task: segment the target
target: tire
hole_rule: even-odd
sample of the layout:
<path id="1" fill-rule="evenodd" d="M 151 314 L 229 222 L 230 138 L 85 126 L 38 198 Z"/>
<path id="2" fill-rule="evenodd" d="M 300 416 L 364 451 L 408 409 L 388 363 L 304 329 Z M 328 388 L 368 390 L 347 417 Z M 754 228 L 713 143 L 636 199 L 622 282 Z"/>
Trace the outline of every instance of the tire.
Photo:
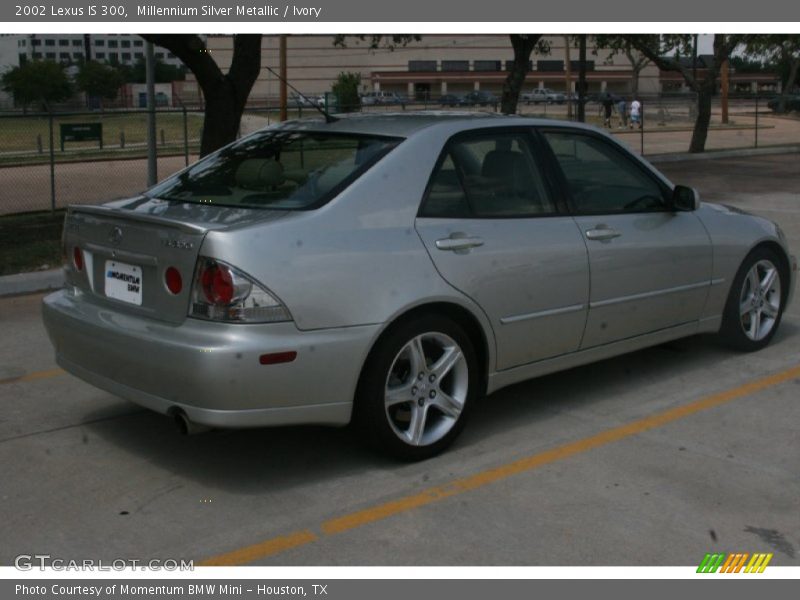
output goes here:
<path id="1" fill-rule="evenodd" d="M 422 315 L 394 326 L 384 334 L 366 361 L 357 390 L 354 409 L 354 423 L 366 442 L 381 452 L 406 461 L 418 461 L 437 455 L 450 445 L 461 432 L 477 396 L 481 379 L 475 350 L 471 340 L 460 325 L 447 317 L 436 315 Z"/>
<path id="2" fill-rule="evenodd" d="M 723 342 L 731 348 L 745 352 L 757 351 L 768 345 L 777 330 L 781 320 L 787 298 L 789 281 L 783 262 L 776 252 L 766 247 L 758 247 L 747 256 L 740 267 L 733 281 L 724 310 L 720 336 Z M 754 287 L 758 287 L 758 291 L 753 293 Z"/>

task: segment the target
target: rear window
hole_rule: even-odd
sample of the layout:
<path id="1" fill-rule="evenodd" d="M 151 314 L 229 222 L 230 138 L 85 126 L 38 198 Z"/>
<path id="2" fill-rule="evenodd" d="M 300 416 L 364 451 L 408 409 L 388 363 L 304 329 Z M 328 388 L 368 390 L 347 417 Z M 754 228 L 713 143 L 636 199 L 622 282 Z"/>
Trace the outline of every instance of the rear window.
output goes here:
<path id="1" fill-rule="evenodd" d="M 212 154 L 186 170 L 151 189 L 146 195 L 167 200 L 225 206 L 295 210 L 311 209 L 322 205 L 339 193 L 399 143 L 400 139 L 352 134 L 278 131 L 260 132 Z"/>

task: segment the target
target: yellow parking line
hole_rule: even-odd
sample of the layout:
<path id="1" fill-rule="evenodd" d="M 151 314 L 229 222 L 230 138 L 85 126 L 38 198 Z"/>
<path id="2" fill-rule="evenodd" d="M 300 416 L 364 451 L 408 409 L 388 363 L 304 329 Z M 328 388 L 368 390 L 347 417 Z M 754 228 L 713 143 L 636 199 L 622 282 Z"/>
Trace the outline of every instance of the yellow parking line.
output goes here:
<path id="1" fill-rule="evenodd" d="M 306 530 L 271 539 L 236 550 L 232 552 L 199 562 L 199 566 L 231 566 L 245 564 L 257 559 L 279 553 L 317 540 L 317 536 L 310 531 Z"/>
<path id="2" fill-rule="evenodd" d="M 65 373 L 64 369 L 56 368 L 56 369 L 34 372 L 19 376 L 4 379 L 0 379 L 0 385 L 4 384 L 19 383 L 54 377 Z"/>
<path id="3" fill-rule="evenodd" d="M 439 486 L 433 487 L 416 494 L 381 504 L 359 511 L 325 521 L 319 525 L 323 535 L 333 535 L 360 527 L 498 481 L 641 433 L 782 383 L 800 377 L 800 365 L 781 372 L 705 397 L 693 402 L 649 416 L 549 450 Z M 202 565 L 227 565 L 246 564 L 258 559 L 277 554 L 291 548 L 317 541 L 319 537 L 307 530 L 282 537 L 274 538 L 257 544 L 204 560 Z"/>

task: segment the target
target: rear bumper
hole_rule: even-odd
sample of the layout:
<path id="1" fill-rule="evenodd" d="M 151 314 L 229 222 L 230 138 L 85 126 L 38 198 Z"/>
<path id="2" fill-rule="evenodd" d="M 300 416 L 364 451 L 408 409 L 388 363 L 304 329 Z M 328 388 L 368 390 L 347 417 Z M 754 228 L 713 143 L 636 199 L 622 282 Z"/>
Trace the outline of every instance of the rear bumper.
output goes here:
<path id="1" fill-rule="evenodd" d="M 365 326 L 300 332 L 293 323 L 234 325 L 187 319 L 179 326 L 127 314 L 94 304 L 82 294 L 62 290 L 46 297 L 43 303 L 44 323 L 55 349 L 57 361 L 65 370 L 99 388 L 163 414 L 182 409 L 193 422 L 216 427 L 251 427 L 298 424 L 346 424 L 350 418 L 355 390 L 361 367 L 379 326 Z M 290 363 L 261 365 L 258 358 L 263 354 L 296 350 L 298 356 Z"/>

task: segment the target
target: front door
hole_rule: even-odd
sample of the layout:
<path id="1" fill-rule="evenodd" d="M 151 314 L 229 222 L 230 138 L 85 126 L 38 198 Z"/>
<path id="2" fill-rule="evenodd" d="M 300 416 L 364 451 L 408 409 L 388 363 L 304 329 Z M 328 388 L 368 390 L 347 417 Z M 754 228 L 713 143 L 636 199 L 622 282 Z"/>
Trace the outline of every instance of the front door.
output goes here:
<path id="1" fill-rule="evenodd" d="M 711 283 L 712 253 L 710 238 L 695 213 L 673 211 L 668 203 L 670 188 L 615 144 L 601 136 L 582 131 L 561 129 L 543 132 L 561 169 L 569 193 L 576 224 L 586 240 L 591 272 L 591 290 L 589 314 L 581 348 L 587 348 L 699 320 Z"/>

